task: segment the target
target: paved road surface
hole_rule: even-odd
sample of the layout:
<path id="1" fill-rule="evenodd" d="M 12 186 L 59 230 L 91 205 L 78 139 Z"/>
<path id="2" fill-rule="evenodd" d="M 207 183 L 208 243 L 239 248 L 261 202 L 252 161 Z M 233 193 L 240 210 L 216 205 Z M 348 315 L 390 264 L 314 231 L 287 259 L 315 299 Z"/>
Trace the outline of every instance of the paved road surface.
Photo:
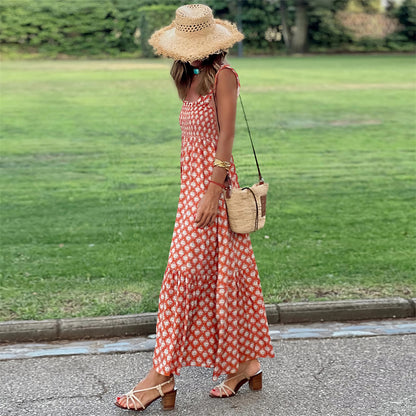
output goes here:
<path id="1" fill-rule="evenodd" d="M 211 369 L 185 368 L 177 379 L 178 392 L 176 409 L 171 412 L 161 412 L 160 401 L 155 402 L 146 410 L 145 415 L 253 416 L 274 415 L 291 416 L 416 416 L 416 335 L 410 333 L 405 335 L 387 335 L 355 337 L 295 339 L 275 338 L 274 344 L 276 355 L 275 359 L 262 360 L 264 372 L 264 389 L 260 392 L 251 392 L 245 385 L 236 397 L 221 400 L 209 398 L 207 393 L 213 385 Z M 114 397 L 130 389 L 151 365 L 152 352 L 137 352 L 133 353 L 91 354 L 4 360 L 0 362 L 0 416 L 112 416 L 132 414 L 117 408 L 112 404 Z M 277 327 L 271 327 L 271 331 L 278 331 Z"/>

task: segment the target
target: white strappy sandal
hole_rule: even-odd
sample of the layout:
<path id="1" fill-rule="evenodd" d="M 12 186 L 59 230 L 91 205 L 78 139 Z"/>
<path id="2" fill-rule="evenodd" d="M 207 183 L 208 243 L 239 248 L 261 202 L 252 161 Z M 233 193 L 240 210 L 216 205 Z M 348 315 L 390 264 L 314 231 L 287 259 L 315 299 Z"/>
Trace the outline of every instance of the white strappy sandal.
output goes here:
<path id="1" fill-rule="evenodd" d="M 235 376 L 227 379 L 222 382 L 218 385 L 213 388 L 212 390 L 217 389 L 221 395 L 216 395 L 211 392 L 209 397 L 218 398 L 226 398 L 234 396 L 238 391 L 245 383 L 249 382 L 249 386 L 252 391 L 257 391 L 262 389 L 262 370 L 259 370 L 256 374 L 250 377 L 242 379 L 236 386 L 234 390 L 226 384 L 226 382 L 240 377 L 240 375 Z"/>
<path id="2" fill-rule="evenodd" d="M 176 394 L 177 391 L 175 387 L 172 391 L 165 393 L 163 392 L 162 387 L 174 381 L 173 377 L 167 381 L 153 387 L 142 389 L 135 390 L 133 389 L 127 393 L 123 395 L 126 399 L 126 407 L 120 405 L 117 399 L 114 404 L 123 409 L 129 410 L 140 411 L 144 410 L 152 403 L 162 397 L 162 404 L 163 410 L 173 410 L 175 406 Z M 152 390 L 157 389 L 160 395 L 145 405 L 134 395 L 137 393 Z M 130 401 L 134 408 L 129 406 Z"/>

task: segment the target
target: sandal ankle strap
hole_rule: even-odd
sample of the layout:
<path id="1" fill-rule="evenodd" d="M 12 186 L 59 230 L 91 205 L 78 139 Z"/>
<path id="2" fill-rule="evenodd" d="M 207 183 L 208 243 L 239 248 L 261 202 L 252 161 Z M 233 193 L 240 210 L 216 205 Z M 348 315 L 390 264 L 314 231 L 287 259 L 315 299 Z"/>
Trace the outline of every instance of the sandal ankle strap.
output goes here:
<path id="1" fill-rule="evenodd" d="M 132 390 L 131 393 L 135 393 L 147 391 L 155 389 L 157 389 L 161 397 L 162 396 L 163 398 L 164 394 L 162 388 L 164 386 L 172 382 L 173 382 L 174 378 L 172 377 L 167 381 L 165 382 L 155 386 L 148 388 L 141 389 L 137 390 Z"/>

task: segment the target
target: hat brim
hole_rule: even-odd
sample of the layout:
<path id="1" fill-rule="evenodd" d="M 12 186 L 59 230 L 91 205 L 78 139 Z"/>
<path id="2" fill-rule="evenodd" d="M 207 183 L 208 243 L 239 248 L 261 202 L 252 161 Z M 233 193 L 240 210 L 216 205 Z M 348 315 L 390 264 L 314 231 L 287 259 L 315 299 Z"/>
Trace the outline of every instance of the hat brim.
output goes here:
<path id="1" fill-rule="evenodd" d="M 200 33 L 196 32 L 192 33 L 180 34 L 177 32 L 173 23 L 153 33 L 149 40 L 149 44 L 152 45 L 156 54 L 165 56 L 179 61 L 190 62 L 197 60 L 202 60 L 215 53 L 221 50 L 227 50 L 237 42 L 241 41 L 245 37 L 242 33 L 238 31 L 237 27 L 233 24 L 227 21 L 219 19 L 214 19 L 215 24 L 214 28 L 207 33 Z"/>

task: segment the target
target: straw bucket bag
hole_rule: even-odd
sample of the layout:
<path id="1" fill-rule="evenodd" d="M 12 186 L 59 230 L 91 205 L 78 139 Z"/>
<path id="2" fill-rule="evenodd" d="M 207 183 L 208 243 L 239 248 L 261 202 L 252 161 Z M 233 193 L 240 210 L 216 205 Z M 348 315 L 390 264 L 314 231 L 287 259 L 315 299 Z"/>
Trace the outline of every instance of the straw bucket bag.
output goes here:
<path id="1" fill-rule="evenodd" d="M 230 179 L 226 177 L 226 187 L 224 194 L 227 210 L 229 226 L 233 232 L 242 234 L 254 232 L 264 227 L 266 218 L 266 200 L 268 189 L 268 184 L 264 180 L 261 174 L 248 122 L 242 100 L 240 95 L 240 101 L 246 123 L 249 136 L 258 171 L 259 178 L 259 182 L 250 187 L 236 188 L 232 188 Z"/>
<path id="2" fill-rule="evenodd" d="M 250 187 L 238 188 L 231 188 L 229 197 L 225 196 L 229 224 L 232 231 L 236 233 L 250 233 L 258 230 L 264 227 L 266 218 L 266 198 L 268 190 L 268 183 L 259 183 Z"/>

